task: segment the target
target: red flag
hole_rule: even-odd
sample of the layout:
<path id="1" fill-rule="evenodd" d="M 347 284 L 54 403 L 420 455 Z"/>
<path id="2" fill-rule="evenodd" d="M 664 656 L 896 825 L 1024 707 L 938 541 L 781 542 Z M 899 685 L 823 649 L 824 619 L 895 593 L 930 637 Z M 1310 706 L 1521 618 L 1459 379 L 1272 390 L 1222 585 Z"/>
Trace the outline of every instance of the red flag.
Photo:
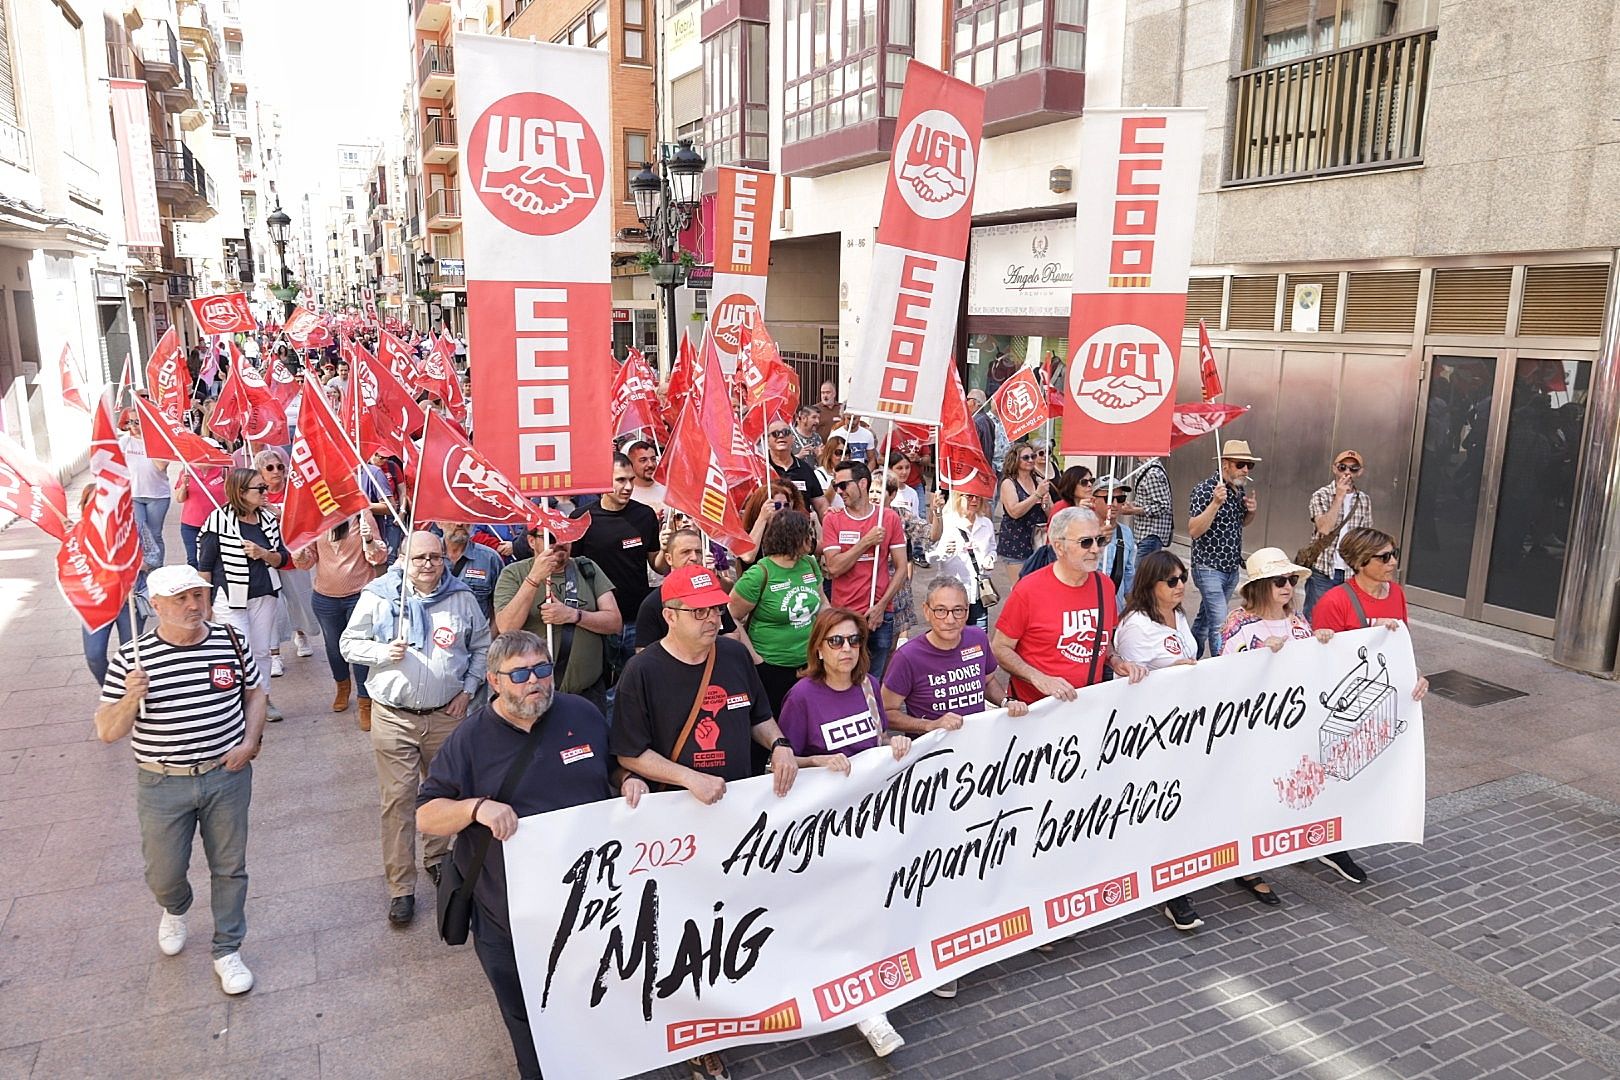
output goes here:
<path id="1" fill-rule="evenodd" d="M 547 528 L 562 542 L 570 542 L 584 535 L 589 526 L 589 516 L 571 520 L 533 504 L 491 462 L 436 413 L 428 413 L 423 438 L 413 511 L 418 520 L 436 520 L 498 524 L 525 524 Z"/>
<path id="2" fill-rule="evenodd" d="M 757 546 L 743 526 L 741 516 L 731 497 L 731 486 L 722 469 L 717 449 L 726 445 L 712 440 L 704 429 L 700 420 L 701 404 L 693 400 L 681 413 L 659 469 L 662 481 L 666 484 L 665 502 L 670 507 L 690 516 L 702 531 L 719 540 L 735 554 L 746 555 Z"/>
<path id="3" fill-rule="evenodd" d="M 310 347 L 310 336 L 321 323 L 320 317 L 301 305 L 296 306 L 283 327 L 283 333 L 299 347 Z"/>
<path id="4" fill-rule="evenodd" d="M 1198 341 L 1200 373 L 1202 384 L 1202 398 L 1205 403 L 1210 403 L 1223 394 L 1223 387 L 1204 319 L 1200 319 L 1198 326 Z"/>
<path id="5" fill-rule="evenodd" d="M 994 473 L 983 455 L 956 365 L 952 362 L 941 411 L 941 459 L 938 465 L 938 474 L 943 485 L 953 490 L 989 498 L 993 496 L 995 485 Z"/>
<path id="6" fill-rule="evenodd" d="M 345 439 L 320 387 L 306 383 L 301 392 L 298 433 L 291 446 L 291 466 L 281 528 L 283 540 L 290 551 L 300 549 L 345 519 L 367 508 L 372 501 L 362 490 L 357 478 L 360 463 Z"/>
<path id="7" fill-rule="evenodd" d="M 269 374 L 268 387 L 271 394 L 285 410 L 286 405 L 299 393 L 299 385 L 293 374 L 282 360 L 278 352 L 271 352 L 267 369 Z"/>
<path id="8" fill-rule="evenodd" d="M 84 379 L 70 344 L 64 344 L 60 357 L 60 370 L 62 401 L 89 414 L 92 409 L 84 383 Z"/>
<path id="9" fill-rule="evenodd" d="M 10 436 L 0 433 L 0 508 L 30 522 L 60 540 L 65 540 L 68 531 L 66 494 L 60 481 Z"/>
<path id="10" fill-rule="evenodd" d="M 216 466 L 228 468 L 236 464 L 230 455 L 189 430 L 173 422 L 147 399 L 137 397 L 134 402 L 141 421 L 141 435 L 146 455 L 150 460 L 181 460 L 195 466 Z"/>
<path id="11" fill-rule="evenodd" d="M 783 420 L 791 425 L 799 408 L 800 392 L 797 372 L 781 360 L 778 347 L 768 332 L 762 315 L 756 307 L 750 313 L 742 335 L 742 347 L 739 353 L 738 375 L 745 387 L 742 433 L 751 445 L 759 441 L 772 420 Z"/>
<path id="12" fill-rule="evenodd" d="M 723 374 L 716 345 L 711 334 L 705 333 L 697 370 L 701 380 L 688 406 L 696 406 L 699 426 L 715 449 L 735 506 L 741 506 L 761 481 L 766 467 L 756 449 L 744 438 L 729 400 L 729 386 Z"/>
<path id="13" fill-rule="evenodd" d="M 1172 416 L 1171 450 L 1184 445 L 1222 426 L 1249 411 L 1249 407 L 1215 403 L 1203 404 L 1176 404 Z"/>
<path id="14" fill-rule="evenodd" d="M 189 306 L 203 334 L 212 335 L 253 332 L 258 329 L 246 296 L 240 293 L 231 293 L 198 298 L 189 301 Z"/>
<path id="15" fill-rule="evenodd" d="M 685 403 L 697 384 L 697 357 L 688 334 L 683 330 L 678 351 L 671 369 L 663 415 L 666 427 L 673 427 Z"/>
<path id="16" fill-rule="evenodd" d="M 466 402 L 453 364 L 454 346 L 446 339 L 440 338 L 434 345 L 420 368 L 415 384 L 418 388 L 426 391 L 445 404 L 459 423 L 464 423 L 466 418 Z"/>
<path id="17" fill-rule="evenodd" d="M 1045 394 L 1033 371 L 1026 367 L 1002 384 L 993 397 L 991 407 L 1002 423 L 1009 440 L 1016 440 L 1042 426 L 1050 418 Z"/>
<path id="18" fill-rule="evenodd" d="M 111 388 L 106 388 L 94 411 L 90 459 L 91 482 L 96 491 L 83 516 L 70 530 L 56 556 L 58 584 L 65 598 L 77 611 L 86 628 L 93 632 L 115 621 L 135 585 L 141 567 L 142 549 L 136 530 L 128 465 L 116 438 Z"/>
<path id="19" fill-rule="evenodd" d="M 611 407 L 615 421 L 615 438 L 637 431 L 650 430 L 662 441 L 667 441 L 667 430 L 660 416 L 655 377 L 641 352 L 632 347 L 623 363 L 619 366 L 614 378 Z"/>
<path id="20" fill-rule="evenodd" d="M 190 379 L 184 356 L 180 348 L 176 328 L 171 326 L 159 340 L 147 365 L 147 388 L 159 411 L 179 424 L 190 408 Z"/>
<path id="21" fill-rule="evenodd" d="M 361 452 L 369 457 L 379 445 L 386 447 L 390 453 L 399 453 L 399 444 L 420 430 L 424 421 L 424 411 L 407 389 L 378 358 L 356 343 L 351 358 L 351 385 L 358 384 L 359 418 L 359 441 Z"/>
<path id="22" fill-rule="evenodd" d="M 391 333 L 381 330 L 378 335 L 377 358 L 385 363 L 389 371 L 401 385 L 408 387 L 417 385 L 421 374 L 421 369 L 412 350 Z"/>
<path id="23" fill-rule="evenodd" d="M 209 428 L 228 442 L 241 438 L 249 443 L 283 445 L 288 442 L 288 427 L 283 407 L 270 392 L 261 373 L 246 362 L 235 346 L 231 344 L 231 365 L 209 421 Z"/>

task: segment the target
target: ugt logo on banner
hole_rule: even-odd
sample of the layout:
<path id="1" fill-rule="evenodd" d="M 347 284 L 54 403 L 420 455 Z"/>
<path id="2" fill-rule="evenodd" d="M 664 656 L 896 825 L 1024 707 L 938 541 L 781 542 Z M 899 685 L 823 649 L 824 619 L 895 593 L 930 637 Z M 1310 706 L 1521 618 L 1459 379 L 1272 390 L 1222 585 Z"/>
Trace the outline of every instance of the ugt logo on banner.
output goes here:
<path id="1" fill-rule="evenodd" d="M 717 305 L 713 319 L 713 339 L 722 359 L 723 370 L 734 371 L 739 358 L 742 331 L 750 322 L 758 307 L 753 298 L 742 292 L 729 295 Z"/>
<path id="2" fill-rule="evenodd" d="M 606 170 L 600 142 L 588 122 L 570 105 L 547 94 L 516 93 L 497 100 L 476 121 L 470 137 L 471 166 L 479 170 L 476 188 L 479 198 L 492 215 L 511 228 L 537 236 L 564 233 L 581 223 L 593 209 L 603 190 Z"/>
<path id="3" fill-rule="evenodd" d="M 914 117 L 897 140 L 897 153 L 903 155 L 897 165 L 898 190 L 910 209 L 919 216 L 933 220 L 949 218 L 960 210 L 972 192 L 975 167 L 974 145 L 962 123 L 954 114 L 930 108 Z"/>

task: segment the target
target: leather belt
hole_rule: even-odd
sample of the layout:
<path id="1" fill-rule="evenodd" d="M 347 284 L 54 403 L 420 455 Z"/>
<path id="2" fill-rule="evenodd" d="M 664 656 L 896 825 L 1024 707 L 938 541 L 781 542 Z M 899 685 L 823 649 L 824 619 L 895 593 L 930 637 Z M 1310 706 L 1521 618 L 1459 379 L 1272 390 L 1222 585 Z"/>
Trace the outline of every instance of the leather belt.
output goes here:
<path id="1" fill-rule="evenodd" d="M 157 762 L 137 761 L 138 768 L 142 770 L 168 776 L 200 776 L 212 771 L 223 764 L 223 756 L 188 765 L 173 765 Z"/>
<path id="2" fill-rule="evenodd" d="M 438 707 L 419 709 L 383 703 L 389 710 L 419 716 L 426 716 L 442 712 L 448 704 L 448 702 Z"/>

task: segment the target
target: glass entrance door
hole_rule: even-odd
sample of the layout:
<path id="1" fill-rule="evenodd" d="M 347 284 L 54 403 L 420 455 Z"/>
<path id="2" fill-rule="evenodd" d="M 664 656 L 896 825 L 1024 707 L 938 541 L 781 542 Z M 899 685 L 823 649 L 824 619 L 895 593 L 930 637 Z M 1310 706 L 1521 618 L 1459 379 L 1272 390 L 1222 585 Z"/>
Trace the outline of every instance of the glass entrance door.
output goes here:
<path id="1" fill-rule="evenodd" d="M 1422 434 L 1412 526 L 1408 531 L 1405 582 L 1408 587 L 1433 594 L 1418 602 L 1459 615 L 1464 613 L 1480 527 L 1480 505 L 1495 395 L 1497 360 L 1496 356 L 1437 356 L 1432 358 L 1422 421 Z"/>

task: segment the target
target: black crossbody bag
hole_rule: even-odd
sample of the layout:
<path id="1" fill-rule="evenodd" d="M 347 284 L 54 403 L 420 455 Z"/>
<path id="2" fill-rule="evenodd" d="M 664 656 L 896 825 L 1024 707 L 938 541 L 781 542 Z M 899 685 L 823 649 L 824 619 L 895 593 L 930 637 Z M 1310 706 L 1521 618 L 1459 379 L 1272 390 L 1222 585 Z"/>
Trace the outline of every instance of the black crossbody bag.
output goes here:
<path id="1" fill-rule="evenodd" d="M 462 876 L 453 853 L 443 861 L 437 893 L 437 919 L 440 937 L 445 943 L 452 946 L 464 944 L 469 936 L 475 884 L 481 874 L 493 837 L 492 832 L 480 823 L 471 823 L 468 828 L 481 830 L 481 835 L 477 836 L 468 875 Z M 517 756 L 510 766 L 499 789 L 491 801 L 509 804 L 537 749 L 543 718 L 538 718 L 529 732 Z"/>

